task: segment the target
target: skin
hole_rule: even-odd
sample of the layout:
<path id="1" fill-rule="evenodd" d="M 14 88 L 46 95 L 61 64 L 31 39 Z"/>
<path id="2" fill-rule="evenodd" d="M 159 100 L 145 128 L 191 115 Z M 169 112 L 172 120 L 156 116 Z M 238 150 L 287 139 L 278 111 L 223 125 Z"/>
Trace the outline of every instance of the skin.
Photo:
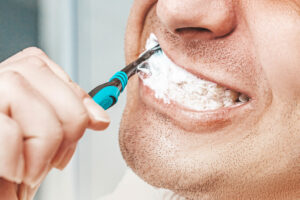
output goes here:
<path id="1" fill-rule="evenodd" d="M 155 33 L 163 50 L 178 65 L 204 78 L 226 85 L 235 90 L 242 91 L 251 97 L 246 109 L 230 119 L 216 120 L 212 123 L 188 120 L 190 113 L 176 116 L 164 111 L 156 104 L 144 97 L 147 93 L 136 76 L 131 80 L 128 87 L 128 99 L 120 130 L 120 146 L 124 158 L 133 171 L 151 185 L 169 189 L 188 199 L 222 200 L 239 199 L 290 199 L 299 199 L 300 183 L 300 84 L 299 76 L 300 68 L 300 1 L 268 0 L 210 0 L 157 0 L 135 0 L 129 18 L 125 43 L 126 59 L 128 63 L 136 59 L 143 50 L 150 33 Z"/>
<path id="2" fill-rule="evenodd" d="M 42 181 L 52 168 L 57 168 L 62 170 L 67 164 L 71 158 L 75 150 L 77 143 L 87 128 L 98 130 L 103 130 L 108 126 L 110 121 L 105 111 L 100 107 L 77 85 L 71 80 L 63 70 L 46 56 L 46 54 L 39 49 L 33 47 L 24 50 L 8 59 L 0 64 L 0 158 L 1 162 L 0 169 L 0 200 L 17 200 L 15 199 L 27 200 L 32 199 Z"/>

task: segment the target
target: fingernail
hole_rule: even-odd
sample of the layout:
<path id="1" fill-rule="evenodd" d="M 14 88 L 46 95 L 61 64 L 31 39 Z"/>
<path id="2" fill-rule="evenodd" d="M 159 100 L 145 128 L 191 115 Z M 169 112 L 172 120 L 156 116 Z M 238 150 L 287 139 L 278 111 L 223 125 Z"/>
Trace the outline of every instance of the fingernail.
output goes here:
<path id="1" fill-rule="evenodd" d="M 83 102 L 86 107 L 88 111 L 91 115 L 96 121 L 106 122 L 110 122 L 110 118 L 104 109 L 96 103 L 93 99 L 89 98 L 85 98 L 83 101 Z"/>

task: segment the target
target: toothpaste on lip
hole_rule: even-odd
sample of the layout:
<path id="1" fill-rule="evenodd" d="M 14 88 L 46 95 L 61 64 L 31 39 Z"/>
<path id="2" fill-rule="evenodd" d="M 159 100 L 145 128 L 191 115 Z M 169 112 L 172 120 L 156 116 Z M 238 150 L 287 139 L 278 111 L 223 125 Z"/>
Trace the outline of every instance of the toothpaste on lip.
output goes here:
<path id="1" fill-rule="evenodd" d="M 162 99 L 165 103 L 169 104 L 172 102 L 176 102 L 189 109 L 199 111 L 215 110 L 219 108 L 232 106 L 238 104 L 239 93 L 230 90 L 218 85 L 215 83 L 201 79 L 174 64 L 164 53 L 165 52 L 161 51 L 155 54 L 143 64 L 138 67 L 139 71 L 139 77 L 143 80 L 143 84 L 153 90 L 157 99 Z M 147 50 L 157 45 L 158 43 L 155 35 L 151 34 L 147 42 L 146 47 Z"/>

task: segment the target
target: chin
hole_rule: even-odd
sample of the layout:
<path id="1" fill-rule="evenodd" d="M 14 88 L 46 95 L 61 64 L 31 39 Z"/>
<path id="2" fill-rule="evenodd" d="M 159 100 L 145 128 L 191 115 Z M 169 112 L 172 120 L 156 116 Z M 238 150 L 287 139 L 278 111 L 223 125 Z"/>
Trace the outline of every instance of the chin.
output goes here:
<path id="1" fill-rule="evenodd" d="M 299 181 L 297 177 L 297 153 L 293 156 L 284 156 L 289 152 L 293 152 L 297 142 L 291 138 L 287 140 L 282 133 L 286 132 L 284 124 L 290 119 L 283 120 L 281 124 L 273 119 L 279 106 L 271 106 L 258 121 L 248 116 L 242 122 L 234 124 L 230 123 L 221 128 L 204 131 L 192 131 L 184 129 L 180 123 L 151 105 L 143 100 L 138 92 L 140 86 L 136 77 L 129 84 L 128 99 L 121 123 L 119 141 L 122 154 L 129 167 L 146 182 L 155 187 L 168 189 L 188 199 L 243 199 L 274 199 L 279 191 L 289 191 L 299 188 Z M 272 198 L 267 194 L 273 194 Z"/>
<path id="2" fill-rule="evenodd" d="M 214 193 L 216 189 L 226 182 L 229 166 L 224 159 L 221 149 L 224 148 L 223 144 L 216 144 L 213 149 L 212 143 L 208 142 L 207 137 L 210 138 L 206 134 L 202 134 L 190 132 L 183 129 L 174 121 L 167 116 L 157 111 L 143 102 L 139 97 L 129 92 L 127 97 L 130 99 L 123 114 L 120 130 L 120 136 L 119 141 L 122 154 L 128 166 L 139 176 L 148 183 L 155 187 L 168 189 L 173 191 L 181 196 L 192 199 L 196 199 L 201 196 L 202 199 L 206 195 L 208 200 L 209 194 Z M 131 83 L 131 88 L 137 88 L 135 84 Z M 215 143 L 223 143 L 216 139 Z M 217 134 L 225 134 L 220 131 Z M 138 80 L 133 80 L 136 84 Z"/>
<path id="3" fill-rule="evenodd" d="M 196 149 L 188 149 L 187 144 L 191 143 L 188 134 L 183 131 L 179 131 L 175 125 L 163 115 L 155 112 L 144 105 L 140 105 L 140 108 L 133 111 L 125 110 L 120 131 L 120 145 L 122 154 L 129 167 L 146 182 L 155 187 L 168 189 L 181 196 L 191 199 L 203 198 L 205 195 L 209 200 L 209 194 L 214 192 L 226 179 L 226 174 L 222 169 L 227 167 L 225 165 L 220 167 L 220 163 L 217 163 L 218 157 L 217 153 L 204 148 L 202 150 Z M 186 135 L 186 139 L 176 136 L 179 134 Z M 135 115 L 129 115 L 134 111 Z"/>

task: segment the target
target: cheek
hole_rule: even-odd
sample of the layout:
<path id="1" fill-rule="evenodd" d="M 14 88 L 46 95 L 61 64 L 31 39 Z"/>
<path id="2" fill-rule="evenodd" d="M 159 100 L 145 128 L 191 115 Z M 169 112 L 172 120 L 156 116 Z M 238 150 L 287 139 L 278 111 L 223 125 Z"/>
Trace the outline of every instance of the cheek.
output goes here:
<path id="1" fill-rule="evenodd" d="M 265 42 L 261 44 L 265 47 L 261 49 L 261 61 L 268 79 L 274 95 L 281 96 L 285 96 L 288 98 L 299 98 L 300 86 L 300 81 L 299 77 L 300 71 L 300 42 L 300 33 L 295 26 L 294 29 L 283 31 L 277 31 L 276 34 L 269 33 L 276 30 L 269 30 L 269 32 L 264 34 L 269 34 L 265 41 Z M 294 31 L 298 32 L 296 35 Z"/>
<path id="2" fill-rule="evenodd" d="M 143 31 L 144 27 L 145 19 L 148 13 L 151 8 L 156 2 L 158 0 L 134 0 L 134 1 L 128 20 L 125 39 L 125 47 L 126 63 L 129 63 L 128 64 L 133 61 L 138 57 L 141 52 L 140 50 L 141 32 Z"/>
<path id="3" fill-rule="evenodd" d="M 295 100 L 299 101 L 300 99 L 299 95 L 300 91 L 300 80 L 299 76 L 300 72 L 300 16 L 296 12 L 292 12 L 291 8 L 282 8 L 282 10 L 280 10 L 273 5 L 267 7 L 269 9 L 256 7 L 255 17 L 251 16 L 250 28 L 252 32 L 253 39 L 256 45 L 256 49 L 257 55 L 260 61 L 267 79 L 272 90 L 274 99 L 279 98 L 285 101 Z M 283 12 L 287 9 L 290 9 L 290 12 Z"/>

